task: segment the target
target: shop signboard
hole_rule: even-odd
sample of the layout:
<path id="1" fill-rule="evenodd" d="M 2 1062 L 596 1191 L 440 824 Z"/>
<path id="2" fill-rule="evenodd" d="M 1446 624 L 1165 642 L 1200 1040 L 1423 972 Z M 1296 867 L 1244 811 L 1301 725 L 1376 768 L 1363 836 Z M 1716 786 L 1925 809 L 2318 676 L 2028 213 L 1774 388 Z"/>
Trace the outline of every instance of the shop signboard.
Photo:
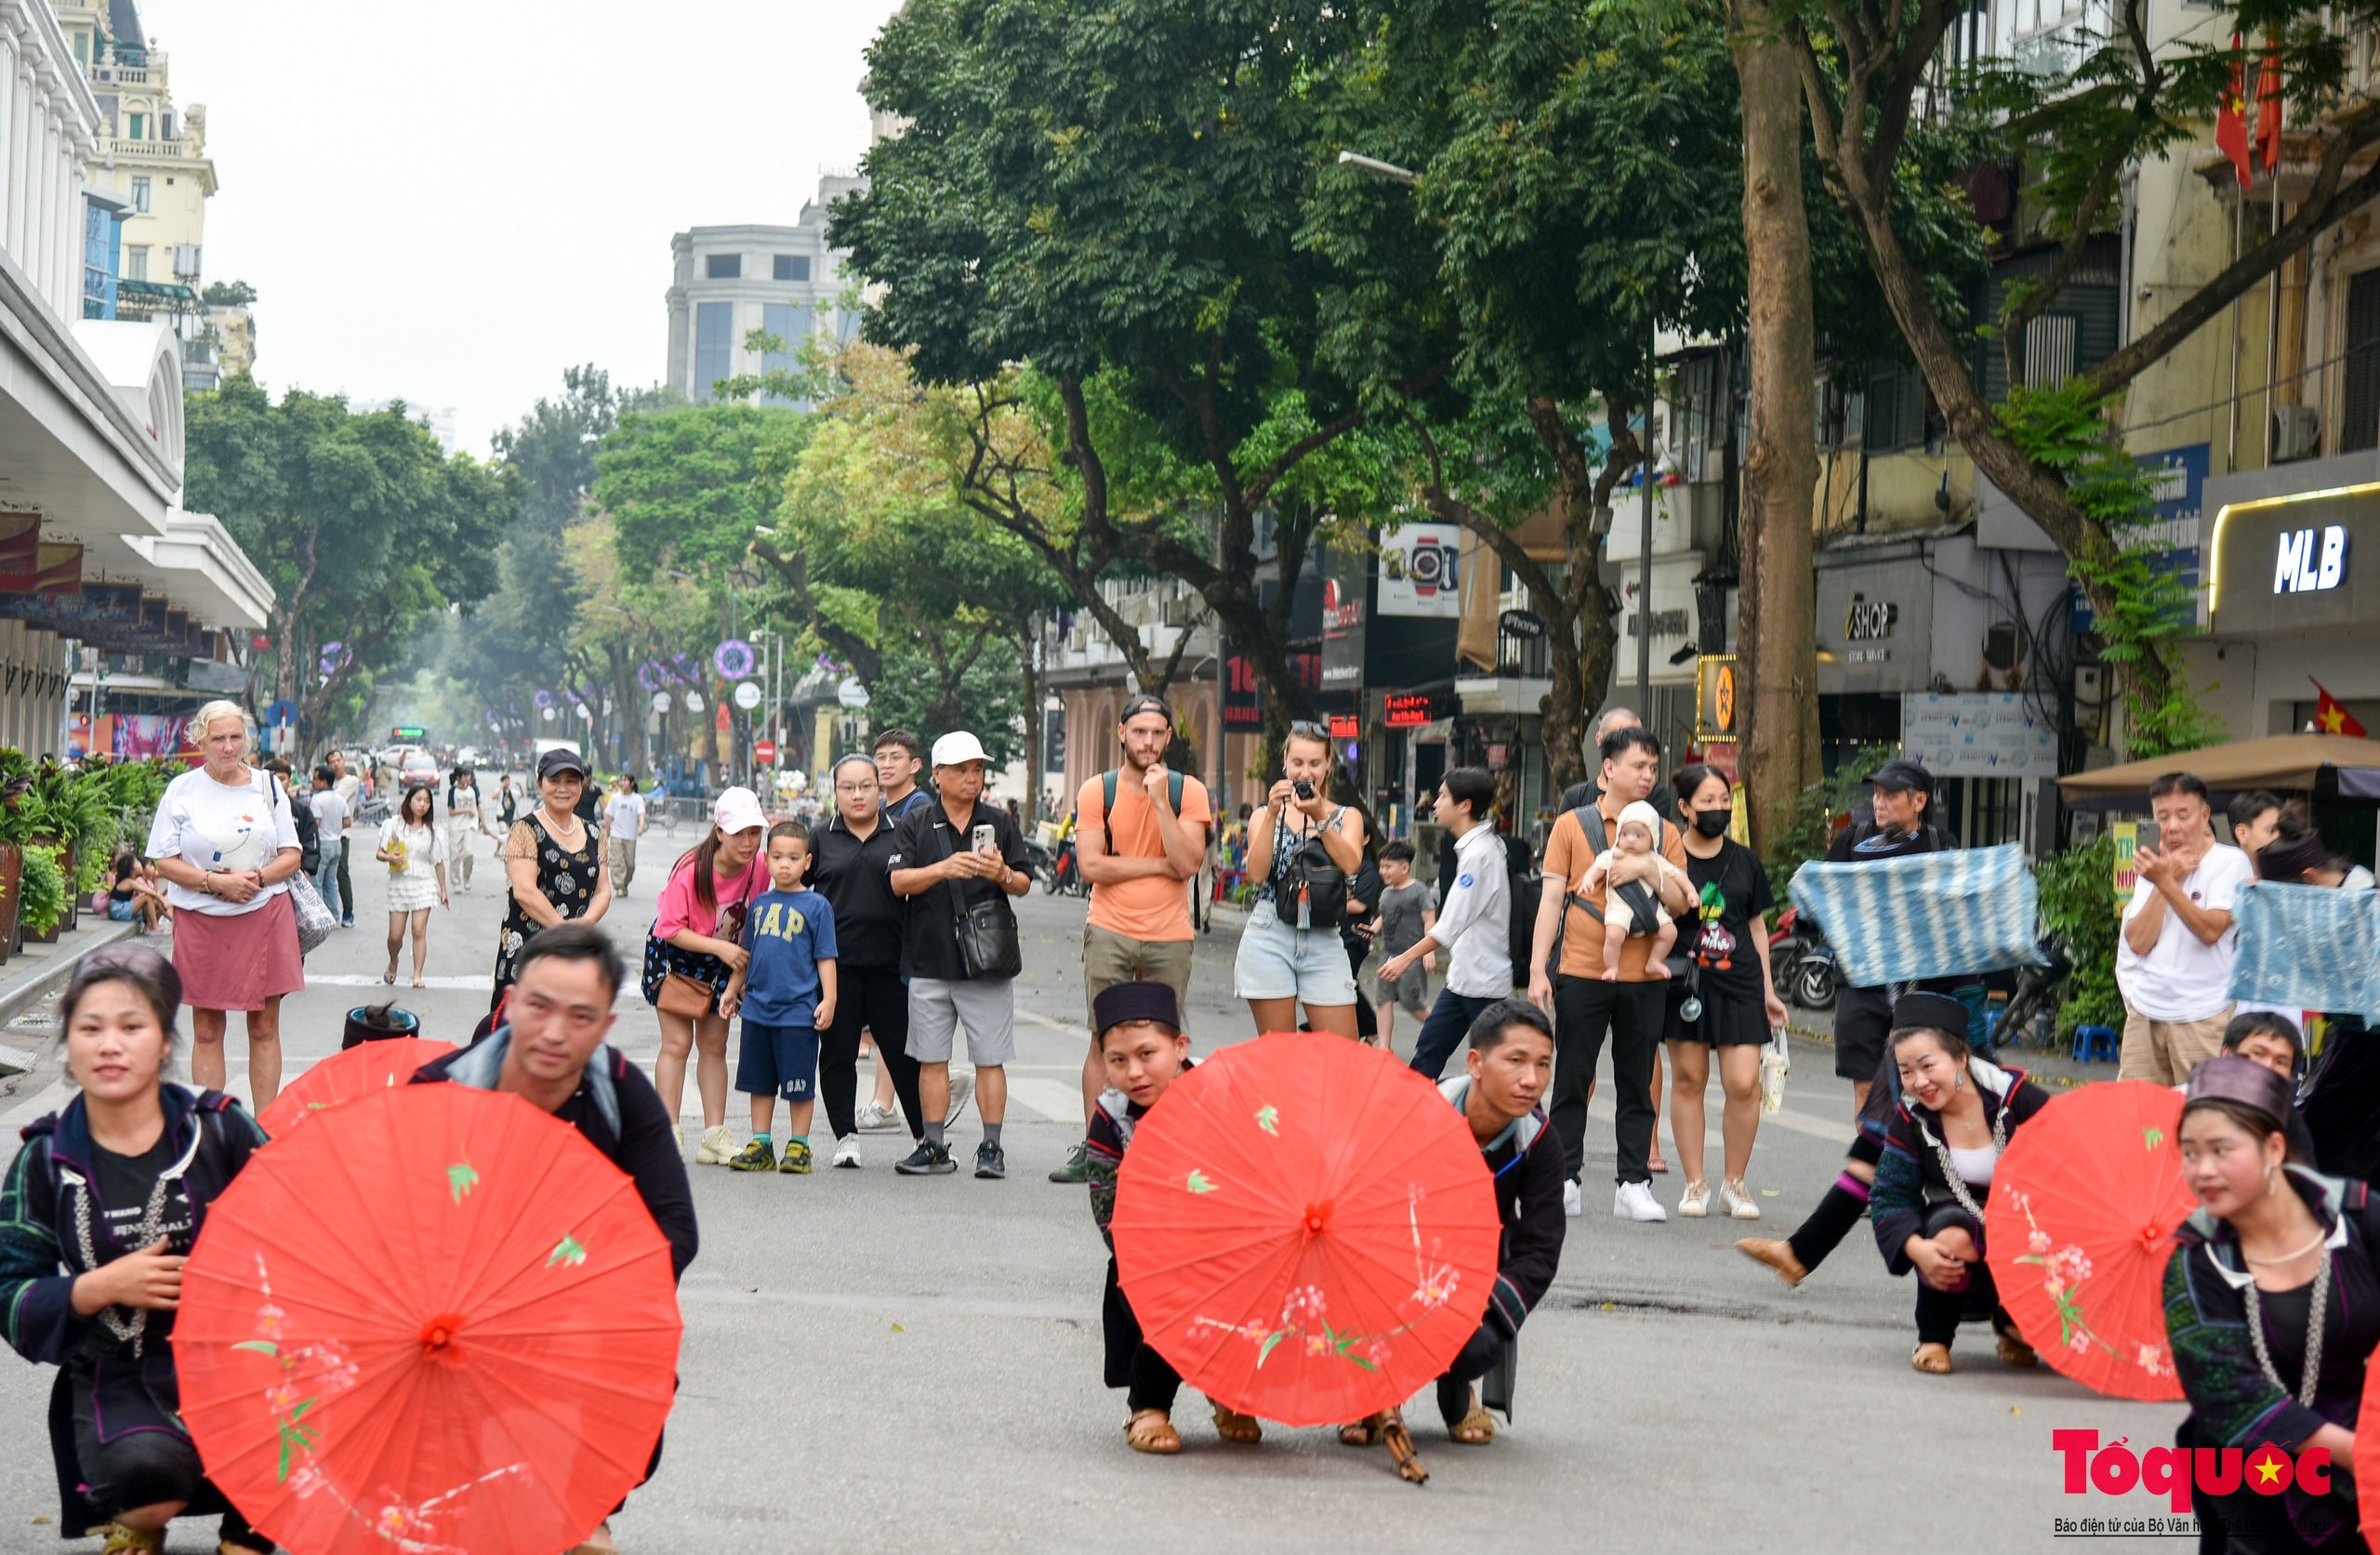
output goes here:
<path id="1" fill-rule="evenodd" d="M 1928 692 L 1902 696 L 1903 754 L 1938 777 L 2041 778 L 2057 775 L 2057 745 L 2052 721 L 2019 694 L 1989 692 Z"/>
<path id="2" fill-rule="evenodd" d="M 2211 629 L 2218 635 L 2325 630 L 2368 622 L 2380 614 L 2380 567 L 2362 566 L 2364 547 L 2380 544 L 2380 483 L 2235 503 L 2223 507 L 2214 525 L 2208 598 Z"/>
<path id="3" fill-rule="evenodd" d="M 1381 560 L 1376 613 L 1382 617 L 1458 619 L 1461 612 L 1458 567 L 1461 534 L 1454 526 L 1436 524 L 1407 524 L 1384 533 L 1381 542 Z"/>
<path id="4" fill-rule="evenodd" d="M 1323 557 L 1322 639 L 1321 684 L 1325 691 L 1345 691 L 1359 688 L 1364 680 L 1368 597 L 1371 557 L 1367 552 L 1344 552 L 1332 548 Z"/>
<path id="5" fill-rule="evenodd" d="M 1738 697 L 1739 675 L 1737 657 L 1731 654 L 1701 655 L 1698 667 L 1698 713 L 1695 737 L 1697 745 L 1707 745 L 1719 742 L 1732 742 L 1737 738 L 1739 709 Z"/>
<path id="6" fill-rule="evenodd" d="M 1877 559 L 1822 553 L 1815 582 L 1818 690 L 1821 694 L 1911 692 L 1924 690 L 1932 677 L 1933 578 L 1923 555 L 1903 554 Z"/>
<path id="7" fill-rule="evenodd" d="M 2113 882 L 2116 909 L 2119 916 L 2130 902 L 2136 889 L 2137 877 L 2135 862 L 2138 839 L 2138 822 L 2117 822 L 2110 826 L 2114 858 Z"/>
<path id="8" fill-rule="evenodd" d="M 2135 456 L 2138 463 L 2155 475 L 2153 522 L 2126 530 L 2118 538 L 2129 547 L 2151 547 L 2148 564 L 2153 572 L 2175 575 L 2193 597 L 2202 583 L 2203 489 L 2210 468 L 2210 445 L 2202 442 Z M 2071 588 L 2073 630 L 2079 635 L 2093 629 L 2094 615 L 2078 584 Z"/>
<path id="9" fill-rule="evenodd" d="M 1223 725 L 1227 731 L 1260 732 L 1264 729 L 1264 706 L 1263 687 L 1252 664 L 1246 658 L 1226 652 L 1224 663 L 1224 692 L 1223 702 Z"/>
<path id="10" fill-rule="evenodd" d="M 1382 707 L 1383 726 L 1390 729 L 1415 729 L 1430 724 L 1441 717 L 1436 699 L 1431 692 L 1393 692 L 1384 694 Z"/>

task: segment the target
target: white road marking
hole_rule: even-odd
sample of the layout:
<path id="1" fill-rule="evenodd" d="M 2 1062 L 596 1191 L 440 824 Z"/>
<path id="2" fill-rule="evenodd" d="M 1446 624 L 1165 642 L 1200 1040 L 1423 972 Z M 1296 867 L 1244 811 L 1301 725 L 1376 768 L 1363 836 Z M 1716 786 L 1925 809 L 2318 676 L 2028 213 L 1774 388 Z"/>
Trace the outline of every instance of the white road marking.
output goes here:
<path id="1" fill-rule="evenodd" d="M 1079 1083 L 1068 1084 L 1052 1079 L 1016 1076 L 1012 1074 L 1009 1082 L 1009 1109 L 1012 1121 L 1020 1106 L 1048 1122 L 1080 1125 L 1083 1104 Z"/>
<path id="2" fill-rule="evenodd" d="M 397 984 L 385 984 L 379 976 L 366 973 L 310 973 L 307 978 L 308 987 L 389 987 L 392 997 L 417 991 L 412 988 L 408 979 L 402 978 Z M 488 991 L 493 989 L 492 974 L 471 975 L 430 975 L 423 980 L 429 989 Z"/>

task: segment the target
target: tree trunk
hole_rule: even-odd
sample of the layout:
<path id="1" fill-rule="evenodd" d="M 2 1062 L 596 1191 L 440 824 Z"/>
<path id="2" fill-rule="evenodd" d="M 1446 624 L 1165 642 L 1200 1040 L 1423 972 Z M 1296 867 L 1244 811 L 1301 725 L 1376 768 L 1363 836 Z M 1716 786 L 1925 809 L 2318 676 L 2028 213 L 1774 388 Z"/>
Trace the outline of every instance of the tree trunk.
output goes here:
<path id="1" fill-rule="evenodd" d="M 1740 85 L 1746 164 L 1743 212 L 1749 264 L 1749 439 L 1740 543 L 1737 750 L 1755 850 L 1792 814 L 1798 794 L 1822 775 L 1817 720 L 1812 502 L 1817 475 L 1811 251 L 1802 178 L 1802 102 L 1797 62 L 1784 36 L 1778 0 L 1733 0 L 1730 46 Z"/>
<path id="2" fill-rule="evenodd" d="M 1035 659 L 1036 635 L 1033 628 L 1038 613 L 1029 610 L 1017 613 L 1011 620 L 1019 650 L 1025 727 L 1027 790 L 1022 809 L 1023 824 L 1028 829 L 1036 824 L 1042 799 L 1044 748 L 1041 674 Z"/>

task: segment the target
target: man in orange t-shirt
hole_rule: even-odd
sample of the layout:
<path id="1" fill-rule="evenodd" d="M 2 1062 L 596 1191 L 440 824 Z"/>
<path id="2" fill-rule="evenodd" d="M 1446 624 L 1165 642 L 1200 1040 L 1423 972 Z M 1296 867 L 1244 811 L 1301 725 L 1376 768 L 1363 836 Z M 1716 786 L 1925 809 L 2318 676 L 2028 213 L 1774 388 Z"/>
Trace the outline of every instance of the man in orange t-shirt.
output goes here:
<path id="1" fill-rule="evenodd" d="M 1124 760 L 1116 774 L 1114 815 L 1107 814 L 1105 773 L 1093 776 L 1078 790 L 1077 859 L 1091 894 L 1083 943 L 1087 1007 L 1110 986 L 1139 979 L 1168 983 L 1186 1012 L 1195 943 L 1189 884 L 1198 874 L 1213 817 L 1208 791 L 1197 778 L 1181 773 L 1178 813 L 1172 793 L 1177 775 L 1168 770 L 1163 757 L 1174 732 L 1172 718 L 1162 699 L 1143 693 L 1127 700 L 1117 730 Z M 1087 1127 L 1106 1085 L 1094 1017 L 1081 1080 Z M 1087 1157 L 1078 1144 L 1065 1165 L 1050 1174 L 1054 1182 L 1087 1182 Z"/>
<path id="2" fill-rule="evenodd" d="M 1580 810 L 1565 811 L 1552 826 L 1542 864 L 1543 889 L 1527 976 L 1530 998 L 1555 1017 L 1557 1053 L 1549 1119 L 1565 1154 L 1567 1211 L 1578 1214 L 1589 1089 L 1607 1031 L 1613 1047 L 1618 1168 L 1614 1215 L 1624 1219 L 1664 1220 L 1667 1213 L 1653 1197 L 1647 1163 L 1656 1124 L 1649 1090 L 1664 1021 L 1668 982 L 1663 969 L 1647 966 L 1653 937 L 1636 934 L 1624 942 L 1616 980 L 1605 980 L 1603 913 L 1606 890 L 1580 894 L 1578 885 L 1616 834 L 1620 812 L 1632 802 L 1649 799 L 1659 776 L 1661 750 L 1658 738 L 1638 725 L 1611 730 L 1600 744 L 1600 793 L 1590 807 L 1602 821 L 1593 837 L 1582 826 Z M 1651 853 L 1618 867 L 1646 869 L 1645 884 L 1678 921 L 1685 921 L 1694 907 L 1682 837 L 1674 824 L 1663 824 L 1655 851 L 1675 870 L 1659 870 Z M 1560 967 L 1548 974 L 1556 931 L 1563 942 Z"/>

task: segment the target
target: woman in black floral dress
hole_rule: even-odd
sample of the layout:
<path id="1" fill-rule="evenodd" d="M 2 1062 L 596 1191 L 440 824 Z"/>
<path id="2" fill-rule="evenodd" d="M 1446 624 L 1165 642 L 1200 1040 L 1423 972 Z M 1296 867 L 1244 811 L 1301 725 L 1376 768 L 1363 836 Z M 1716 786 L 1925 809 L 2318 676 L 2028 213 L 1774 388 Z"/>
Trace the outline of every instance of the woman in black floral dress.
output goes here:
<path id="1" fill-rule="evenodd" d="M 556 748 L 541 758 L 536 776 L 541 806 L 510 828 L 504 847 L 510 891 L 495 968 L 491 1009 L 500 1003 L 513 982 L 520 950 L 539 929 L 566 921 L 599 922 L 611 903 L 611 887 L 602 864 L 602 846 L 595 828 L 574 812 L 586 782 L 581 757 L 567 748 Z"/>

